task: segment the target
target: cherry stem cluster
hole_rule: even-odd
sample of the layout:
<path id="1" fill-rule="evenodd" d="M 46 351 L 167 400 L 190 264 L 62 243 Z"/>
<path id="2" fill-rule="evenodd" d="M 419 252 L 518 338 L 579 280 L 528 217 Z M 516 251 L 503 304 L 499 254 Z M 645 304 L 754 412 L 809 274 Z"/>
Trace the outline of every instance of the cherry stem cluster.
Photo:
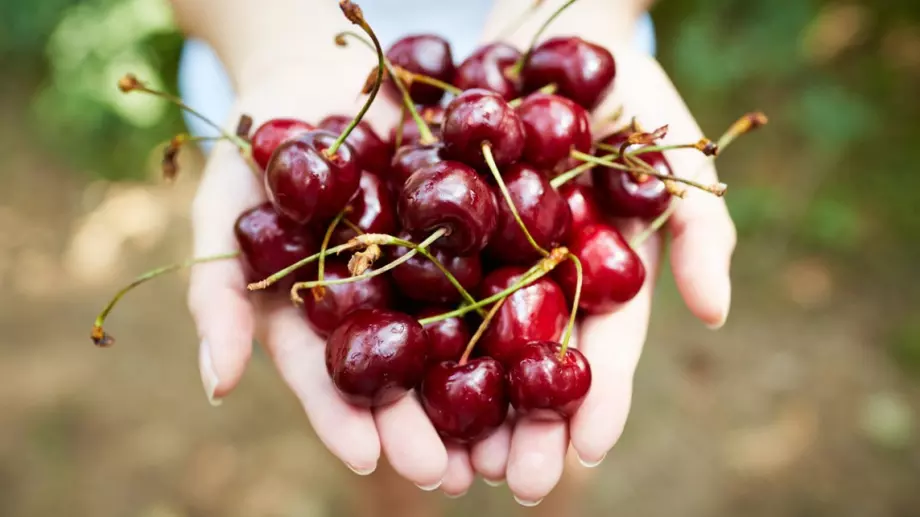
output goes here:
<path id="1" fill-rule="evenodd" d="M 591 163 L 602 166 L 630 172 L 637 176 L 642 174 L 658 178 L 664 181 L 671 181 L 685 184 L 710 193 L 717 196 L 723 196 L 727 190 L 727 186 L 723 183 L 718 183 L 710 185 L 704 184 L 690 179 L 659 172 L 645 162 L 640 160 L 640 166 L 644 164 L 641 171 L 637 171 L 633 168 L 617 163 L 611 160 L 574 150 L 573 150 L 570 155 L 582 161 Z M 626 156 L 631 156 L 628 152 Z"/>

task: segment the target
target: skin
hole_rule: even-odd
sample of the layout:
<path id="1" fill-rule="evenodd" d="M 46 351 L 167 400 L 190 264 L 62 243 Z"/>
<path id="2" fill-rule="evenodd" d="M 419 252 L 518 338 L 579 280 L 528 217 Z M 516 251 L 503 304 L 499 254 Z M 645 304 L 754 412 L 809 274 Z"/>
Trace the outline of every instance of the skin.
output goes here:
<path id="1" fill-rule="evenodd" d="M 465 493 L 477 475 L 492 481 L 505 480 L 519 503 L 531 505 L 543 499 L 560 481 L 569 442 L 583 465 L 597 465 L 620 438 L 629 411 L 634 373 L 645 340 L 656 271 L 661 261 L 661 241 L 656 236 L 638 250 L 650 275 L 641 293 L 617 313 L 588 317 L 577 331 L 577 345 L 591 362 L 594 381 L 586 400 L 569 424 L 518 419 L 471 448 L 443 445 L 414 396 L 377 411 L 351 407 L 337 396 L 323 365 L 324 342 L 312 333 L 297 310 L 285 301 L 248 296 L 242 267 L 230 261 L 197 265 L 192 271 L 188 299 L 201 341 L 199 363 L 206 394 L 215 403 L 235 389 L 249 360 L 253 335 L 267 349 L 283 379 L 299 399 L 317 435 L 334 455 L 359 474 L 373 472 L 383 452 L 395 472 L 423 488 L 439 487 L 450 496 Z M 272 117 L 287 116 L 314 122 L 331 113 L 355 113 L 360 105 L 356 95 L 374 61 L 371 54 L 355 45 L 343 50 L 332 45 L 335 32 L 352 28 L 342 17 L 335 2 L 312 0 L 276 0 L 254 3 L 243 0 L 173 0 L 178 20 L 188 33 L 209 41 L 228 68 L 238 93 L 237 106 L 225 125 L 232 130 L 241 111 L 253 116 L 257 125 Z M 671 125 L 665 143 L 695 141 L 702 133 L 669 78 L 654 60 L 631 49 L 634 21 L 648 6 L 648 0 L 582 0 L 557 19 L 545 36 L 576 34 L 610 49 L 618 63 L 614 90 L 593 112 L 597 120 L 624 105 L 626 118 L 636 115 L 645 127 Z M 716 329 L 725 323 L 730 303 L 729 263 L 735 243 L 735 230 L 722 199 L 690 189 L 666 228 L 671 240 L 669 262 L 687 307 L 705 324 Z M 234 251 L 233 222 L 240 213 L 264 200 L 261 186 L 231 146 L 221 143 L 210 156 L 192 210 L 196 256 Z M 680 150 L 667 155 L 675 173 L 705 182 L 716 181 L 716 169 L 701 155 Z M 531 2 L 498 0 L 483 33 L 483 41 L 490 41 Z M 539 25 L 563 0 L 548 0 L 508 40 L 523 49 Z M 366 119 L 381 135 L 399 119 L 398 107 L 381 97 Z M 637 225 L 623 228 L 627 237 L 642 229 Z M 316 80 L 317 69 L 335 80 Z M 618 336 L 617 346 L 609 346 L 609 336 Z"/>

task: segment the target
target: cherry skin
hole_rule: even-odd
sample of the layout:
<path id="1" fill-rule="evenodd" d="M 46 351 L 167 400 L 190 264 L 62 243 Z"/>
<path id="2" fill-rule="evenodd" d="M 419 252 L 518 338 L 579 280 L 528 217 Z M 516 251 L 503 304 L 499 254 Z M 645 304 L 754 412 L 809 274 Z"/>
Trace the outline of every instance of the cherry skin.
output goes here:
<path id="1" fill-rule="evenodd" d="M 387 59 L 393 64 L 414 73 L 431 77 L 449 84 L 453 81 L 455 67 L 449 43 L 441 37 L 430 34 L 419 34 L 404 37 L 394 43 L 386 53 Z M 430 105 L 437 104 L 443 96 L 443 90 L 437 87 L 417 82 L 413 82 L 409 87 L 409 94 L 416 103 L 423 105 Z"/>
<path id="2" fill-rule="evenodd" d="M 604 222 L 600 209 L 597 204 L 594 191 L 591 187 L 580 184 L 570 181 L 559 187 L 558 191 L 568 205 L 571 216 L 571 228 L 570 235 L 578 230 L 588 224 Z"/>
<path id="3" fill-rule="evenodd" d="M 275 209 L 293 221 L 305 224 L 315 220 L 322 221 L 329 220 L 343 210 L 357 190 L 360 182 L 360 170 L 356 164 L 353 150 L 346 142 L 341 145 L 334 156 L 327 157 L 324 151 L 332 146 L 338 135 L 317 129 L 280 144 L 273 155 L 266 170 L 265 185 L 268 196 Z"/>
<path id="4" fill-rule="evenodd" d="M 524 346 L 507 366 L 507 380 L 511 403 L 517 413 L 522 415 L 526 414 L 533 418 L 545 418 L 554 419 L 571 417 L 583 402 L 590 388 L 592 379 L 590 365 L 582 353 L 575 348 L 568 348 L 564 356 L 560 358 L 561 345 L 551 341 L 535 341 Z"/>
<path id="5" fill-rule="evenodd" d="M 525 91 L 533 91 L 551 83 L 557 84 L 559 95 L 570 99 L 589 110 L 595 108 L 603 94 L 613 82 L 616 72 L 615 61 L 610 52 L 604 48 L 577 37 L 559 37 L 546 40 L 534 48 L 522 71 Z"/>
<path id="6" fill-rule="evenodd" d="M 417 301 L 440 303 L 453 303 L 461 300 L 461 295 L 442 272 L 429 260 L 419 253 L 410 259 L 392 270 L 393 281 L 404 295 Z M 439 248 L 432 251 L 435 257 L 457 280 L 463 288 L 469 290 L 476 287 L 482 279 L 482 265 L 479 255 L 457 256 L 448 254 Z M 390 247 L 391 260 L 394 260 L 408 253 L 410 249 L 400 246 Z M 399 237 L 405 240 L 411 240 L 409 234 L 404 232 Z"/>
<path id="7" fill-rule="evenodd" d="M 350 211 L 344 218 L 355 224 L 365 233 L 377 233 L 392 234 L 396 232 L 398 227 L 396 212 L 396 198 L 382 178 L 366 170 L 362 172 L 357 194 L 349 204 Z M 332 240 L 333 245 L 344 244 L 356 236 L 355 231 L 344 224 L 339 224 L 334 232 Z"/>
<path id="8" fill-rule="evenodd" d="M 412 116 L 406 115 L 400 123 L 402 130 L 402 134 L 401 139 L 397 139 L 397 127 L 392 128 L 389 135 L 390 146 L 395 150 L 401 147 L 418 143 L 421 137 L 418 126 Z M 444 107 L 437 106 L 424 106 L 419 109 L 419 115 L 427 125 L 435 138 L 440 138 L 441 125 L 444 118 Z M 397 140 L 399 144 L 397 147 Z"/>
<path id="9" fill-rule="evenodd" d="M 504 370 L 499 362 L 489 357 L 481 357 L 470 360 L 462 365 L 454 361 L 444 361 L 433 366 L 426 372 L 419 391 L 423 408 L 437 431 L 443 438 L 462 443 L 474 442 L 489 435 L 503 423 L 507 415 L 509 400 L 504 378 Z"/>
<path id="10" fill-rule="evenodd" d="M 292 264 L 317 252 L 320 246 L 308 228 L 294 223 L 279 215 L 269 203 L 264 203 L 242 213 L 237 220 L 234 227 L 235 234 L 247 272 L 250 281 L 258 281 Z M 298 271 L 297 275 L 290 275 L 277 284 L 277 289 L 291 288 L 295 277 L 311 275 L 310 265 Z"/>
<path id="11" fill-rule="evenodd" d="M 314 331 L 321 336 L 326 337 L 352 312 L 359 309 L 388 309 L 393 307 L 395 299 L 394 289 L 384 274 L 350 283 L 325 286 L 325 295 L 318 302 L 311 293 L 304 293 L 303 297 L 304 301 L 303 308 L 309 324 Z M 335 280 L 352 277 L 345 262 L 333 261 L 325 264 L 324 279 Z"/>
<path id="12" fill-rule="evenodd" d="M 416 171 L 427 166 L 442 162 L 441 152 L 443 148 L 441 143 L 430 145 L 420 145 L 416 144 L 403 146 L 394 154 L 388 174 L 388 181 L 392 190 L 397 193 L 401 191 L 407 179 Z"/>
<path id="13" fill-rule="evenodd" d="M 463 353 L 471 336 L 468 324 L 462 317 L 453 317 L 423 325 L 429 342 L 429 365 L 450 360 L 455 361 L 459 360 Z M 429 305 L 419 311 L 415 315 L 419 320 L 449 312 L 453 308 L 448 306 Z"/>
<path id="14" fill-rule="evenodd" d="M 645 219 L 654 219 L 666 210 L 671 201 L 671 196 L 662 180 L 647 175 L 640 179 L 628 171 L 623 171 L 597 165 L 592 171 L 592 180 L 598 196 L 611 215 L 618 217 L 635 217 Z M 660 173 L 671 175 L 672 171 L 668 162 L 661 152 L 649 152 L 637 156 Z M 604 139 L 604 143 L 620 147 L 629 134 L 618 133 Z M 634 150 L 641 146 L 628 146 L 627 151 Z M 615 162 L 626 165 L 621 158 Z"/>
<path id="15" fill-rule="evenodd" d="M 606 224 L 586 224 L 570 236 L 568 248 L 581 262 L 583 271 L 583 283 L 579 306 L 587 313 L 604 313 L 613 311 L 617 306 L 634 298 L 643 285 L 646 275 L 645 268 L 639 256 L 629 245 L 617 229 Z M 554 276 L 570 299 L 574 298 L 577 276 L 577 272 L 571 261 L 564 261 L 554 271 Z"/>
<path id="16" fill-rule="evenodd" d="M 369 124 L 362 119 L 345 140 L 352 148 L 357 165 L 362 169 L 379 174 L 385 172 L 390 163 L 390 152 L 389 145 L 381 139 Z M 318 128 L 340 135 L 352 121 L 352 116 L 334 115 L 325 118 L 319 122 Z"/>
<path id="17" fill-rule="evenodd" d="M 415 319 L 404 313 L 389 310 L 371 309 L 359 309 L 348 315 L 327 339 L 325 357 L 327 370 L 335 387 L 346 401 L 359 407 L 379 407 L 396 401 L 421 382 L 427 359 L 428 341 L 423 328 Z"/>
<path id="18" fill-rule="evenodd" d="M 581 163 L 570 156 L 572 149 L 589 153 L 592 145 L 592 138 L 588 113 L 581 106 L 570 100 L 557 95 L 535 93 L 524 99 L 517 111 L 524 125 L 526 138 L 523 159 L 539 168 L 556 172 L 562 172 Z"/>
<path id="19" fill-rule="evenodd" d="M 477 349 L 480 353 L 494 358 L 505 364 L 522 347 L 533 340 L 557 340 L 561 338 L 569 317 L 569 306 L 563 291 L 555 282 L 546 276 L 508 296 L 483 335 Z M 526 269 L 519 267 L 504 267 L 494 271 L 485 277 L 480 287 L 479 299 L 493 295 L 517 283 Z"/>
<path id="20" fill-rule="evenodd" d="M 398 214 L 404 229 L 417 239 L 423 239 L 440 227 L 446 228 L 448 233 L 433 244 L 431 249 L 441 249 L 446 252 L 461 256 L 471 255 L 480 251 L 487 245 L 496 227 L 498 215 L 497 201 L 489 186 L 472 168 L 456 161 L 443 161 L 420 169 L 413 173 L 405 183 L 398 199 Z"/>
<path id="21" fill-rule="evenodd" d="M 522 221 L 536 242 L 545 249 L 549 250 L 562 243 L 569 233 L 571 218 L 568 206 L 562 196 L 551 185 L 545 175 L 530 165 L 520 162 L 505 169 L 503 179 L 509 192 L 511 199 L 517 209 Z M 496 197 L 499 201 L 499 212 L 497 229 L 486 251 L 492 257 L 503 263 L 516 264 L 531 264 L 541 256 L 528 241 L 499 190 L 496 187 Z"/>
<path id="22" fill-rule="evenodd" d="M 481 47 L 460 64 L 456 71 L 454 85 L 463 90 L 478 88 L 489 90 L 498 94 L 507 101 L 520 97 L 522 88 L 520 82 L 509 77 L 506 70 L 513 66 L 521 57 L 521 52 L 507 44 L 499 42 L 489 44 Z"/>
<path id="23" fill-rule="evenodd" d="M 524 150 L 525 136 L 524 125 L 515 111 L 499 94 L 483 89 L 474 89 L 465 91 L 452 100 L 447 107 L 441 133 L 445 146 L 445 157 L 462 162 L 482 170 L 487 170 L 482 150 L 482 143 L 491 143 L 494 160 L 499 167 L 513 163 L 520 158 Z"/>
<path id="24" fill-rule="evenodd" d="M 279 145 L 285 141 L 316 129 L 313 125 L 297 119 L 285 118 L 269 119 L 255 130 L 251 138 L 252 152 L 253 159 L 263 171 L 267 168 L 268 163 L 272 154 Z"/>

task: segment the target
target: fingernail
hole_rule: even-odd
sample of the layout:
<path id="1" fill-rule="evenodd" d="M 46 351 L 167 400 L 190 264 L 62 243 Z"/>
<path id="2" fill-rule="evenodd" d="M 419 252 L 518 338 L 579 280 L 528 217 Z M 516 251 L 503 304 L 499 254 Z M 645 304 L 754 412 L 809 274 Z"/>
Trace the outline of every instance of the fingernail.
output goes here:
<path id="1" fill-rule="evenodd" d="M 222 405 L 222 399 L 214 396 L 219 383 L 219 379 L 215 370 L 213 364 L 209 342 L 206 340 L 202 340 L 199 351 L 199 358 L 203 385 L 209 402 L 212 407 L 216 407 Z"/>
<path id="2" fill-rule="evenodd" d="M 542 498 L 535 501 L 530 501 L 524 500 L 515 495 L 514 498 L 517 503 L 522 506 L 527 507 L 534 507 L 538 505 L 542 502 Z"/>
<path id="3" fill-rule="evenodd" d="M 730 307 L 730 305 L 727 301 L 723 310 L 720 319 L 714 323 L 708 324 L 707 323 L 707 327 L 711 330 L 718 330 L 722 328 L 725 324 L 727 320 Z"/>
<path id="4" fill-rule="evenodd" d="M 587 468 L 594 468 L 600 465 L 604 460 L 606 456 L 606 453 L 598 460 L 594 462 L 587 461 L 583 459 L 576 453 L 576 457 L 578 458 L 579 463 L 583 466 Z"/>
<path id="5" fill-rule="evenodd" d="M 368 468 L 359 468 L 347 463 L 344 464 L 353 472 L 358 475 L 362 476 L 366 476 L 372 474 L 376 469 L 377 464 L 375 464 Z"/>
<path id="6" fill-rule="evenodd" d="M 492 487 L 497 487 L 501 486 L 505 484 L 505 480 L 503 479 L 491 480 L 483 477 L 483 481 L 488 485 Z"/>
<path id="7" fill-rule="evenodd" d="M 466 495 L 467 491 L 465 491 L 458 494 L 452 494 L 444 493 L 445 496 L 450 499 L 458 499 Z"/>
<path id="8" fill-rule="evenodd" d="M 435 483 L 430 485 L 426 485 L 416 484 L 416 486 L 420 489 L 424 491 L 433 491 L 440 487 L 442 483 L 441 479 Z"/>

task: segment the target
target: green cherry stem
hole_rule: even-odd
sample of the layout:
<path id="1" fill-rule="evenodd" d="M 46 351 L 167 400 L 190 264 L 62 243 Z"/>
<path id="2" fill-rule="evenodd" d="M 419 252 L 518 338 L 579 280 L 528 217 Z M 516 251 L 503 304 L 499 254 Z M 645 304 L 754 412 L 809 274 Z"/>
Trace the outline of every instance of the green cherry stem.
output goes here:
<path id="1" fill-rule="evenodd" d="M 548 95 L 553 94 L 557 91 L 557 86 L 554 82 L 544 86 L 532 93 L 539 93 Z M 526 98 L 526 95 L 508 101 L 508 105 L 512 107 L 512 108 L 516 108 L 520 106 Z"/>
<path id="2" fill-rule="evenodd" d="M 350 207 L 346 207 L 331 221 L 326 231 L 319 251 L 319 255 L 317 273 L 317 280 L 322 282 L 324 278 L 326 252 L 332 236 L 335 230 L 345 217 L 350 211 Z M 322 286 L 317 286 L 313 291 L 313 295 L 316 301 L 320 301 L 324 297 L 325 291 Z"/>
<path id="3" fill-rule="evenodd" d="M 459 95 L 463 91 L 459 88 L 436 78 L 425 75 L 412 72 L 404 68 L 394 65 L 392 65 L 396 72 L 406 79 L 410 84 L 413 82 L 417 82 L 433 86 L 453 95 Z"/>
<path id="4" fill-rule="evenodd" d="M 574 254 L 569 253 L 566 258 L 572 261 L 576 269 L 576 284 L 572 308 L 569 321 L 565 331 L 561 345 L 560 358 L 564 357 L 570 341 L 573 330 L 575 324 L 581 296 L 583 281 L 583 268 L 580 260 Z"/>
<path id="5" fill-rule="evenodd" d="M 304 258 L 295 263 L 280 270 L 260 281 L 251 283 L 246 286 L 249 291 L 253 291 L 265 289 L 297 270 L 311 263 L 315 262 L 322 256 L 327 256 L 366 246 L 367 244 L 355 238 L 347 243 L 327 249 L 324 253 L 317 253 Z"/>
<path id="6" fill-rule="evenodd" d="M 728 186 L 723 183 L 718 183 L 711 185 L 703 184 L 690 179 L 662 173 L 656 170 L 652 166 L 642 167 L 640 174 L 645 174 L 666 181 L 673 181 L 686 184 L 717 196 L 721 196 L 725 194 Z M 618 163 L 575 150 L 572 150 L 571 155 L 575 158 L 587 162 L 606 167 L 622 170 L 634 171 L 633 169 Z M 627 152 L 627 157 L 631 154 Z"/>
<path id="7" fill-rule="evenodd" d="M 540 37 L 554 20 L 564 11 L 578 0 L 569 0 L 555 11 L 543 24 L 533 36 L 529 45 L 526 51 L 508 71 L 509 75 L 514 78 L 519 78 L 525 64 L 529 61 L 534 48 L 535 48 Z"/>
<path id="8" fill-rule="evenodd" d="M 461 357 L 457 363 L 462 366 L 466 364 L 475 346 L 485 332 L 507 298 L 507 297 L 496 302 L 486 315 L 474 334 L 469 341 Z"/>

